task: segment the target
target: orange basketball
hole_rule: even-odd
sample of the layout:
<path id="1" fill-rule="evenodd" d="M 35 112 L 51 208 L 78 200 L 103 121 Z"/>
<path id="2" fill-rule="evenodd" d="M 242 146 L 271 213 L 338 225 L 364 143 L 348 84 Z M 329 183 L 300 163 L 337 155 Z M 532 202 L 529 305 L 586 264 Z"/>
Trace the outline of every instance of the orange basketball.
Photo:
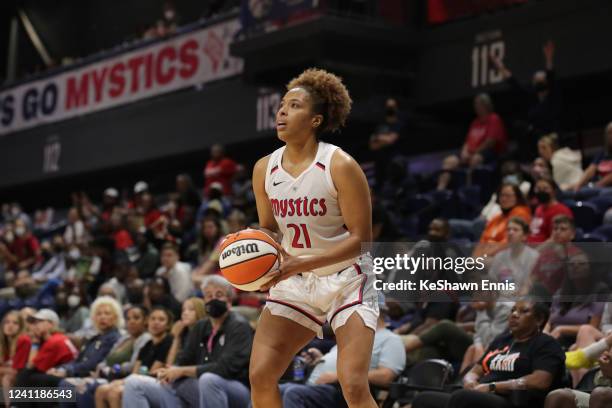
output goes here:
<path id="1" fill-rule="evenodd" d="M 235 287 L 245 291 L 254 291 L 259 290 L 262 285 L 269 281 L 272 278 L 264 275 L 278 266 L 278 261 L 279 257 L 277 249 L 277 243 L 267 234 L 259 230 L 251 229 L 245 229 L 229 236 L 222 242 L 219 263 L 222 275 Z"/>

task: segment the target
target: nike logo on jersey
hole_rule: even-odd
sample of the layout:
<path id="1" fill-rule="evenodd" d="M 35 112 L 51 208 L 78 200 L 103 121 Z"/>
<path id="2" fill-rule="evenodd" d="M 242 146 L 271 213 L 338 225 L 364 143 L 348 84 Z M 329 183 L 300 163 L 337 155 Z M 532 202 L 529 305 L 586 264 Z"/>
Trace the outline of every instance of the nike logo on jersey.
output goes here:
<path id="1" fill-rule="evenodd" d="M 273 182 L 273 186 L 276 186 L 286 181 L 284 179 L 283 181 L 277 182 Z"/>

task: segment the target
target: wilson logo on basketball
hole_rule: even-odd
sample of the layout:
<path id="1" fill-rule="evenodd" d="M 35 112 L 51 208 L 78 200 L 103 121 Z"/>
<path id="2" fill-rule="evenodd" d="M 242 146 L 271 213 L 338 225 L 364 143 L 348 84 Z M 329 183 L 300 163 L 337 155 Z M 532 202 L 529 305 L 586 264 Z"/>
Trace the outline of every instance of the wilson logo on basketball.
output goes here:
<path id="1" fill-rule="evenodd" d="M 258 244 L 254 243 L 244 245 L 236 246 L 223 252 L 220 257 L 224 260 L 228 257 L 232 255 L 239 256 L 246 253 L 246 254 L 255 253 L 259 252 Z"/>
<path id="2" fill-rule="evenodd" d="M 270 201 L 274 215 L 283 218 L 289 216 L 324 216 L 327 212 L 326 202 L 325 198 L 317 199 L 319 198 L 314 198 L 302 197 L 304 198 L 292 199 L 270 199 Z"/>

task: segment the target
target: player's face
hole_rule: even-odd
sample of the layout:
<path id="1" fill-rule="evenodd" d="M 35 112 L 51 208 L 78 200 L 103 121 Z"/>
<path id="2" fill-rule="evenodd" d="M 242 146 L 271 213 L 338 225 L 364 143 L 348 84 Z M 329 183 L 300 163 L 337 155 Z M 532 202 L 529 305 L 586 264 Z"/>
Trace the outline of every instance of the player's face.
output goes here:
<path id="1" fill-rule="evenodd" d="M 314 134 L 313 114 L 311 109 L 312 105 L 310 96 L 303 88 L 294 88 L 286 93 L 280 103 L 276 118 L 276 124 L 277 134 L 280 139 L 286 142 L 289 140 L 301 140 Z"/>

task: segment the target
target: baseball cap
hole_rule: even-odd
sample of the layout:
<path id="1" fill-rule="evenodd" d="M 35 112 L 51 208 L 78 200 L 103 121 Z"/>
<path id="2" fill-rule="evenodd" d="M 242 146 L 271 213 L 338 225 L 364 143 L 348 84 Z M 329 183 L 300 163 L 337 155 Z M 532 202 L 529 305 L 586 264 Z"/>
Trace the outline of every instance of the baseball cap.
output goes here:
<path id="1" fill-rule="evenodd" d="M 144 192 L 148 190 L 148 184 L 144 181 L 140 181 L 136 183 L 134 187 L 134 193 L 137 194 Z"/>
<path id="2" fill-rule="evenodd" d="M 44 308 L 46 309 L 41 309 L 33 315 L 31 316 L 29 320 L 44 320 L 52 322 L 55 326 L 59 326 L 59 318 L 57 314 L 57 313 L 50 309 Z"/>
<path id="3" fill-rule="evenodd" d="M 114 188 L 110 187 L 111 188 L 107 188 L 104 192 L 104 195 L 115 198 L 117 198 L 119 195 L 118 191 Z"/>

